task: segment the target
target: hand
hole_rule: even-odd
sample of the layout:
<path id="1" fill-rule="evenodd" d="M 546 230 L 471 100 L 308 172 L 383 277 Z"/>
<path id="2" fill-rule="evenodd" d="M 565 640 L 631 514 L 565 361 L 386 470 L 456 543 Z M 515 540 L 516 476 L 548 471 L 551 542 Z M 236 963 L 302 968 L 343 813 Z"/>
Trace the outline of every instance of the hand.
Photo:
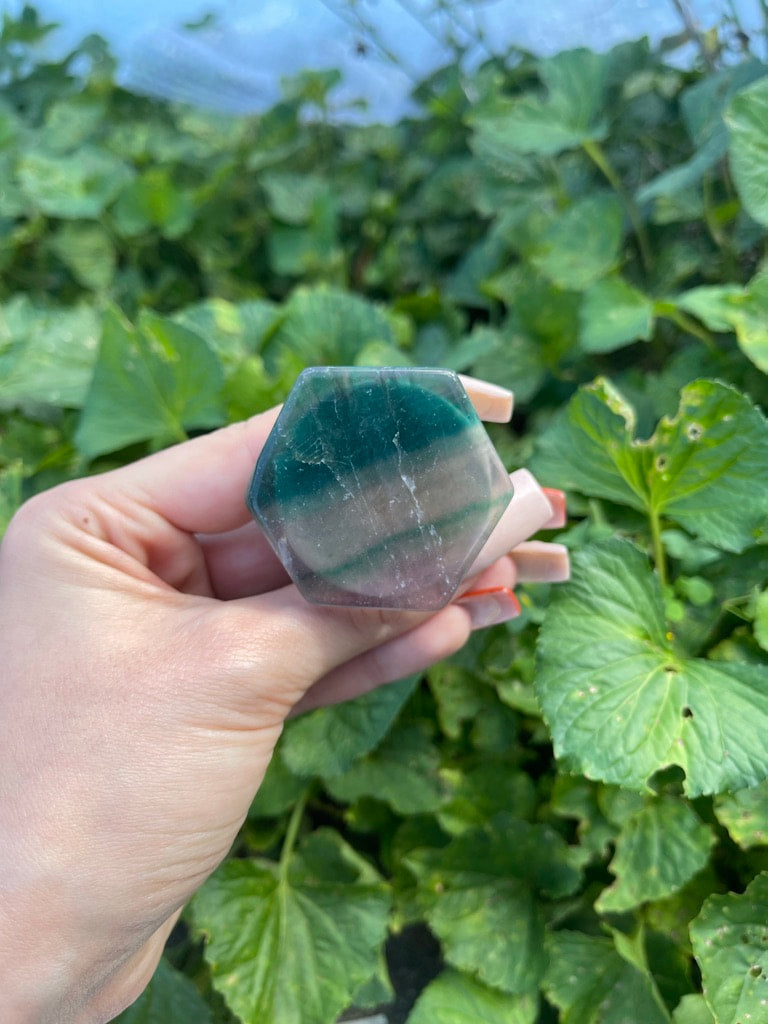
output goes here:
<path id="1" fill-rule="evenodd" d="M 91 1024 L 110 1020 L 138 996 L 150 978 L 181 908 L 228 852 L 270 760 L 286 716 L 308 707 L 349 697 L 424 668 L 460 648 L 473 628 L 512 617 L 516 568 L 506 552 L 551 519 L 552 511 L 532 477 L 522 471 L 512 505 L 475 566 L 465 594 L 438 613 L 377 612 L 311 606 L 300 597 L 244 508 L 243 497 L 253 466 L 277 415 L 275 410 L 106 474 L 68 483 L 34 498 L 14 517 L 0 549 L 0 829 L 4 838 L 0 853 L 0 1002 L 6 1024 Z M 519 557 L 530 579 L 543 557 L 564 565 L 565 553 L 523 546 Z"/>

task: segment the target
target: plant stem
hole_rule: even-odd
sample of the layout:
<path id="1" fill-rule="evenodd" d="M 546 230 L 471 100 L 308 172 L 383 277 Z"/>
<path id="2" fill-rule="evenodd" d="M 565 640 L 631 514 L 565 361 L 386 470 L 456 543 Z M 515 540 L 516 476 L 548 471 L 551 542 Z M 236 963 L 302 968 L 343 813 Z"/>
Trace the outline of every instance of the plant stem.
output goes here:
<path id="1" fill-rule="evenodd" d="M 599 500 L 593 498 L 589 500 L 589 508 L 592 519 L 595 524 L 601 526 L 607 525 L 608 521 L 606 517 L 601 504 Z"/>
<path id="2" fill-rule="evenodd" d="M 667 570 L 666 555 L 661 536 L 661 523 L 659 513 L 654 507 L 649 508 L 649 515 L 654 561 L 660 583 L 663 589 L 668 582 Z"/>
<path id="3" fill-rule="evenodd" d="M 700 51 L 702 57 L 710 72 L 716 70 L 716 65 L 712 54 L 709 49 L 705 37 L 697 25 L 695 20 L 686 0 L 672 0 L 673 5 L 677 11 L 691 40 L 696 43 Z"/>
<path id="4" fill-rule="evenodd" d="M 299 830 L 306 806 L 312 787 L 308 786 L 296 802 L 291 814 L 281 850 L 279 865 L 279 872 L 281 880 L 285 880 L 298 835 Z"/>
<path id="5" fill-rule="evenodd" d="M 649 239 L 639 211 L 634 201 L 624 188 L 619 175 L 610 162 L 600 144 L 593 140 L 588 140 L 582 143 L 585 152 L 603 174 L 624 204 L 637 238 L 642 264 L 647 274 L 651 271 L 653 264 L 653 258 Z"/>
<path id="6" fill-rule="evenodd" d="M 702 184 L 704 203 L 704 220 L 711 237 L 722 253 L 725 263 L 725 273 L 728 279 L 739 280 L 739 270 L 738 259 L 730 243 L 726 233 L 718 222 L 715 210 L 713 205 L 712 182 L 710 175 L 706 174 L 703 179 Z"/>
<path id="7" fill-rule="evenodd" d="M 719 351 L 713 335 L 706 329 L 685 313 L 678 309 L 671 303 L 664 302 L 656 304 L 656 313 L 674 323 L 682 330 L 699 339 L 710 351 L 715 352 Z"/>

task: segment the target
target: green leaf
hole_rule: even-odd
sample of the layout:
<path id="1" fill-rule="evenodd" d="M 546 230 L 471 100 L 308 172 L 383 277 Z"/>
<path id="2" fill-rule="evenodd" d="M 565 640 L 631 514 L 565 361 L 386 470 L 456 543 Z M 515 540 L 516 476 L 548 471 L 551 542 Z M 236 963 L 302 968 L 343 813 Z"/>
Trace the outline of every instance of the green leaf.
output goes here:
<path id="1" fill-rule="evenodd" d="M 582 198 L 565 210 L 545 233 L 530 256 L 531 263 L 552 282 L 561 288 L 582 291 L 613 269 L 617 261 L 622 237 L 624 214 L 621 204 L 615 196 L 597 194 Z"/>
<path id="2" fill-rule="evenodd" d="M 385 947 L 382 947 L 378 955 L 376 972 L 355 993 L 352 1001 L 355 1007 L 361 1008 L 376 1007 L 392 1002 L 397 998 L 390 979 L 385 953 Z"/>
<path id="3" fill-rule="evenodd" d="M 104 122 L 107 112 L 106 103 L 81 95 L 68 97 L 52 104 L 48 109 L 41 134 L 41 139 L 47 151 L 60 154 L 76 151 L 81 148 Z"/>
<path id="4" fill-rule="evenodd" d="M 439 755 L 427 731 L 415 724 L 406 724 L 394 728 L 376 750 L 347 769 L 343 775 L 332 777 L 324 776 L 326 789 L 336 800 L 351 803 L 363 797 L 371 797 L 388 803 L 396 813 L 407 815 L 435 812 L 444 801 L 444 788 L 438 775 Z"/>
<path id="5" fill-rule="evenodd" d="M 768 782 L 764 782 L 756 786 L 716 797 L 714 808 L 717 819 L 728 831 L 732 839 L 744 849 L 760 846 L 768 845 Z"/>
<path id="6" fill-rule="evenodd" d="M 757 642 L 763 650 L 768 651 L 768 587 L 757 594 L 755 601 L 754 612 L 755 616 L 754 621 L 754 635 Z"/>
<path id="7" fill-rule="evenodd" d="M 768 993 L 768 872 L 756 876 L 742 895 L 715 895 L 706 900 L 699 915 L 691 924 L 691 936 L 694 952 L 702 972 L 704 996 L 717 1024 L 743 1024 L 752 1020 L 757 1024 L 767 1019 Z"/>
<path id="8" fill-rule="evenodd" d="M 444 661 L 430 668 L 427 674 L 428 683 L 436 703 L 436 711 L 439 724 L 444 734 L 452 739 L 459 739 L 464 723 L 475 718 L 486 703 L 488 698 L 483 687 L 479 686 L 476 678 L 459 666 L 449 661 Z"/>
<path id="9" fill-rule="evenodd" d="M 457 834 L 471 827 L 481 826 L 487 820 L 504 810 L 519 818 L 530 819 L 535 813 L 537 800 L 535 787 L 528 772 L 514 770 L 509 761 L 484 757 L 482 761 L 470 767 L 459 770 L 443 770 L 443 776 L 452 786 L 451 798 L 440 807 L 437 817 L 441 827 L 450 834 Z"/>
<path id="10" fill-rule="evenodd" d="M 768 695 L 764 667 L 684 657 L 674 649 L 664 618 L 663 593 L 643 554 L 626 541 L 611 540 L 574 554 L 572 582 L 556 589 L 541 630 L 536 688 L 540 705 L 551 730 L 556 753 L 567 770 L 578 770 L 590 777 L 641 791 L 652 774 L 673 764 L 685 771 L 684 788 L 689 797 L 755 785 L 768 777 L 768 749 L 764 741 L 768 724 Z"/>
<path id="11" fill-rule="evenodd" d="M 755 220 L 764 225 L 768 224 L 768 79 L 762 78 L 735 96 L 726 114 L 726 120 L 730 135 L 730 160 L 734 181 L 745 209 Z"/>
<path id="12" fill-rule="evenodd" d="M 280 746 L 278 745 L 249 810 L 248 818 L 277 817 L 291 809 L 306 790 L 308 781 L 294 775 L 285 764 L 280 754 Z"/>
<path id="13" fill-rule="evenodd" d="M 101 225 L 97 224 L 71 222 L 64 223 L 51 238 L 51 248 L 61 261 L 69 268 L 73 275 L 84 287 L 96 291 L 101 291 L 109 287 L 114 276 L 116 265 L 116 253 L 109 235 Z"/>
<path id="14" fill-rule="evenodd" d="M 638 191 L 637 200 L 642 203 L 654 198 L 671 196 L 697 185 L 704 175 L 726 155 L 728 148 L 728 134 L 724 117 L 727 105 L 738 91 L 766 73 L 765 65 L 756 60 L 745 60 L 702 77 L 682 93 L 680 102 L 683 121 L 690 138 L 696 148 L 693 154 L 687 161 L 666 170 Z"/>
<path id="15" fill-rule="evenodd" d="M 561 774 L 555 778 L 549 807 L 555 815 L 576 820 L 580 852 L 586 860 L 596 857 L 602 860 L 607 856 L 609 845 L 614 841 L 617 830 L 614 823 L 609 820 L 597 803 L 597 786 L 582 777 Z"/>
<path id="16" fill-rule="evenodd" d="M 703 996 L 699 994 L 690 994 L 683 997 L 673 1013 L 673 1024 L 716 1024 Z"/>
<path id="17" fill-rule="evenodd" d="M 269 209 L 274 217 L 290 225 L 299 226 L 307 224 L 311 219 L 319 202 L 326 201 L 331 194 L 331 183 L 320 175 L 301 173 L 285 170 L 272 170 L 261 175 L 259 180 L 267 195 Z"/>
<path id="18" fill-rule="evenodd" d="M 12 517 L 22 501 L 23 463 L 15 462 L 0 469 L 0 539 L 4 533 Z"/>
<path id="19" fill-rule="evenodd" d="M 593 284 L 585 293 L 580 312 L 579 345 L 586 352 L 608 352 L 640 340 L 648 341 L 652 336 L 654 321 L 653 304 L 649 298 L 619 277 L 610 277 Z"/>
<path id="20" fill-rule="evenodd" d="M 711 829 L 703 823 L 688 805 L 672 797 L 666 797 L 653 801 L 628 820 L 616 838 L 616 851 L 608 869 L 617 877 L 612 886 L 603 891 L 595 906 L 599 912 L 620 912 L 631 909 L 643 903 L 664 898 L 680 890 L 695 874 L 706 866 L 714 839 Z"/>
<path id="21" fill-rule="evenodd" d="M 284 307 L 285 316 L 268 349 L 270 353 L 285 348 L 303 360 L 305 365 L 355 365 L 357 353 L 370 342 L 397 343 L 392 322 L 384 311 L 360 297 L 323 286 L 314 288 L 300 287 L 295 290 Z"/>
<path id="22" fill-rule="evenodd" d="M 137 327 L 132 326 L 114 310 L 105 315 L 99 356 L 75 438 L 79 450 L 89 458 L 147 439 L 154 439 L 162 443 L 184 439 L 186 429 L 216 427 L 225 420 L 220 398 L 223 377 L 219 361 L 199 336 L 175 323 L 149 313 L 143 313 Z"/>
<path id="23" fill-rule="evenodd" d="M 546 365 L 544 361 L 541 344 L 534 341 L 523 332 L 510 325 L 500 331 L 485 326 L 474 329 L 473 336 L 480 334 L 486 341 L 493 343 L 493 348 L 479 356 L 473 367 L 473 372 L 481 378 L 490 380 L 513 391 L 517 403 L 528 403 L 540 388 L 546 376 Z"/>
<path id="24" fill-rule="evenodd" d="M 205 957 L 210 966 L 214 987 L 222 994 L 231 1010 L 246 1024 L 296 1024 L 329 1024 L 349 1003 L 354 995 L 376 972 L 378 953 L 386 934 L 390 900 L 388 889 L 373 869 L 332 831 L 322 829 L 309 837 L 283 870 L 272 862 L 260 860 L 232 860 L 225 863 L 193 898 L 192 914 L 196 930 L 206 937 Z"/>
<path id="25" fill-rule="evenodd" d="M 128 166 L 105 150 L 84 145 L 71 155 L 50 155 L 44 152 L 29 152 L 23 156 L 18 165 L 18 179 L 25 194 L 39 211 L 50 216 L 72 219 L 96 219 L 133 175 Z"/>
<path id="26" fill-rule="evenodd" d="M 579 491 L 587 495 L 604 498 L 643 511 L 646 507 L 646 477 L 648 459 L 642 447 L 634 441 L 635 412 L 608 380 L 600 378 L 592 384 L 582 387 L 538 440 L 532 465 L 533 471 L 550 485 Z"/>
<path id="27" fill-rule="evenodd" d="M 403 706 L 418 685 L 418 677 L 412 676 L 401 681 L 381 687 L 351 701 L 315 710 L 286 724 L 281 747 L 282 756 L 286 764 L 295 774 L 305 777 L 332 777 L 340 775 L 377 746 L 389 730 Z"/>
<path id="28" fill-rule="evenodd" d="M 576 49 L 558 54 L 539 63 L 539 74 L 547 90 L 546 98 L 532 94 L 510 101 L 498 101 L 496 110 L 474 117 L 471 122 L 475 130 L 474 147 L 480 155 L 502 163 L 511 155 L 530 153 L 553 155 L 563 150 L 576 147 L 587 141 L 605 138 L 607 127 L 601 116 L 607 66 L 606 57 L 585 49 Z"/>
<path id="29" fill-rule="evenodd" d="M 682 389 L 679 409 L 674 419 L 662 418 L 650 443 L 655 458 L 649 476 L 650 506 L 661 516 L 669 517 L 703 540 L 729 551 L 739 551 L 753 543 L 768 514 L 768 492 L 755 486 L 755 481 L 764 479 L 768 473 L 768 424 L 761 411 L 735 389 L 716 382 L 696 381 Z"/>
<path id="30" fill-rule="evenodd" d="M 166 238 L 175 239 L 186 233 L 191 228 L 195 218 L 196 206 L 193 195 L 189 190 L 180 188 L 174 182 L 165 168 L 152 168 L 130 182 L 123 188 L 114 205 L 112 212 L 118 232 L 127 237 L 136 236 L 155 228 Z"/>
<path id="31" fill-rule="evenodd" d="M 768 477 L 768 425 L 763 414 L 735 389 L 714 381 L 697 380 L 681 390 L 679 410 L 673 419 L 662 418 L 652 438 L 641 442 L 634 437 L 635 413 L 608 381 L 600 379 L 580 390 L 550 428 L 540 437 L 531 469 L 549 484 L 614 501 L 655 516 L 671 518 L 697 537 L 726 550 L 739 551 L 753 543 L 768 514 L 768 493 L 754 482 Z"/>
<path id="32" fill-rule="evenodd" d="M 456 971 L 446 970 L 422 992 L 407 1020 L 407 1024 L 532 1024 L 536 1021 L 538 1009 L 536 998 L 528 995 L 512 996 L 484 986 L 472 978 Z"/>
<path id="33" fill-rule="evenodd" d="M 333 278 L 333 269 L 341 267 L 343 258 L 337 243 L 337 211 L 335 201 L 329 196 L 317 200 L 309 226 L 303 227 L 276 225 L 269 232 L 267 243 L 271 266 L 275 273 L 282 276 L 313 275 L 322 279 Z"/>
<path id="34" fill-rule="evenodd" d="M 26 296 L 17 296 L 0 309 L 0 405 L 35 402 L 63 407 L 80 407 L 84 401 L 98 353 L 99 317 L 93 309 L 84 304 L 71 307 L 37 306 Z"/>
<path id="35" fill-rule="evenodd" d="M 676 303 L 682 309 L 695 315 L 712 330 L 723 332 L 734 331 L 740 347 L 746 356 L 764 373 L 768 373 L 768 271 L 762 270 L 744 287 L 730 284 L 715 286 L 704 286 L 690 290 L 677 298 Z"/>
<path id="36" fill-rule="evenodd" d="M 239 303 L 233 303 L 217 298 L 210 298 L 186 307 L 174 314 L 173 319 L 186 328 L 204 338 L 227 371 L 238 368 L 247 357 L 260 351 L 268 335 L 282 317 L 280 306 L 265 300 L 255 300 Z"/>
<path id="37" fill-rule="evenodd" d="M 114 1020 L 112 1024 L 211 1024 L 213 1018 L 210 1010 L 195 986 L 184 974 L 173 968 L 164 957 L 160 962 L 147 988 L 137 1000 Z"/>
<path id="38" fill-rule="evenodd" d="M 642 967 L 626 948 L 626 943 L 619 943 L 617 934 L 614 939 L 590 936 L 576 931 L 558 931 L 548 937 L 547 948 L 551 965 L 542 985 L 546 996 L 561 1012 L 561 1024 L 640 1024 L 669 1024 L 669 1016 L 661 1001 L 650 973 Z"/>
<path id="39" fill-rule="evenodd" d="M 536 891 L 555 898 L 571 894 L 579 884 L 579 874 L 569 861 L 569 850 L 562 838 L 547 826 L 533 825 L 501 813 L 481 827 L 465 831 L 440 850 L 416 850 L 406 857 L 406 864 L 419 880 L 418 897 L 430 926 L 442 942 L 445 959 L 453 966 L 477 975 L 480 981 L 517 996 L 534 992 L 547 964 L 543 947 L 545 918 L 535 896 Z"/>

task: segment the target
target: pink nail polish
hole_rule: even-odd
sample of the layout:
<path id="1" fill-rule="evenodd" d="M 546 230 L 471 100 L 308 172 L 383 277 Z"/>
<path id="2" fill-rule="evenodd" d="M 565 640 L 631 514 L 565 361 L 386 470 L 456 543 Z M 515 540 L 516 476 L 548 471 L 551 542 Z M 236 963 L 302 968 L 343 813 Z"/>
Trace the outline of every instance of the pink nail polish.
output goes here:
<path id="1" fill-rule="evenodd" d="M 513 591 L 507 587 L 495 587 L 482 590 L 469 591 L 463 594 L 456 602 L 466 609 L 470 616 L 473 631 L 508 621 L 520 615 L 521 607 Z"/>
<path id="2" fill-rule="evenodd" d="M 569 551 L 564 545 L 539 541 L 526 541 L 515 548 L 511 553 L 517 568 L 518 582 L 545 582 L 554 583 L 567 581 L 570 577 Z"/>
<path id="3" fill-rule="evenodd" d="M 506 423 L 511 419 L 514 405 L 514 397 L 512 392 L 505 388 L 485 381 L 459 374 L 459 378 L 479 417 L 483 420 L 490 422 Z"/>
<path id="4" fill-rule="evenodd" d="M 552 517 L 544 524 L 543 529 L 555 529 L 564 527 L 567 522 L 567 516 L 566 497 L 565 492 L 559 489 L 543 487 L 542 489 L 552 508 Z"/>
<path id="5" fill-rule="evenodd" d="M 553 516 L 552 506 L 538 483 L 527 469 L 518 469 L 510 475 L 514 490 L 514 494 L 505 511 L 466 576 L 471 577 L 477 574 L 541 529 Z"/>

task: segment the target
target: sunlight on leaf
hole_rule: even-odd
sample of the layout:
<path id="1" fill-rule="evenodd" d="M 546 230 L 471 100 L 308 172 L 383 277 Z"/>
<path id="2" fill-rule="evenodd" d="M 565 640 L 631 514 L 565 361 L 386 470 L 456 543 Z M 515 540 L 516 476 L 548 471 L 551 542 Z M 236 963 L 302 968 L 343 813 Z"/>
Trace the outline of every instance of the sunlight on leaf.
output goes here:
<path id="1" fill-rule="evenodd" d="M 750 1021 L 759 1022 L 766 1019 L 768 1004 L 768 873 L 757 875 L 742 894 L 715 895 L 706 900 L 699 915 L 690 927 L 694 951 L 702 973 L 704 995 L 717 1024 L 742 1024 Z"/>
<path id="2" fill-rule="evenodd" d="M 541 630 L 536 692 L 553 736 L 555 751 L 568 770 L 579 770 L 589 777 L 643 791 L 651 775 L 673 764 L 685 771 L 684 791 L 691 796 L 752 786 L 768 778 L 768 749 L 763 739 L 768 729 L 768 690 L 763 666 L 685 657 L 675 650 L 666 627 L 661 589 L 644 555 L 626 541 L 612 540 L 584 549 L 573 556 L 573 581 L 557 591 Z"/>
<path id="3" fill-rule="evenodd" d="M 150 438 L 158 438 L 167 443 L 185 438 L 185 429 L 219 426 L 225 419 L 219 396 L 223 382 L 220 364 L 202 338 L 177 324 L 148 313 L 143 314 L 137 327 L 130 325 L 114 310 L 105 315 L 100 351 L 93 378 L 75 438 L 79 450 L 89 458 Z"/>

